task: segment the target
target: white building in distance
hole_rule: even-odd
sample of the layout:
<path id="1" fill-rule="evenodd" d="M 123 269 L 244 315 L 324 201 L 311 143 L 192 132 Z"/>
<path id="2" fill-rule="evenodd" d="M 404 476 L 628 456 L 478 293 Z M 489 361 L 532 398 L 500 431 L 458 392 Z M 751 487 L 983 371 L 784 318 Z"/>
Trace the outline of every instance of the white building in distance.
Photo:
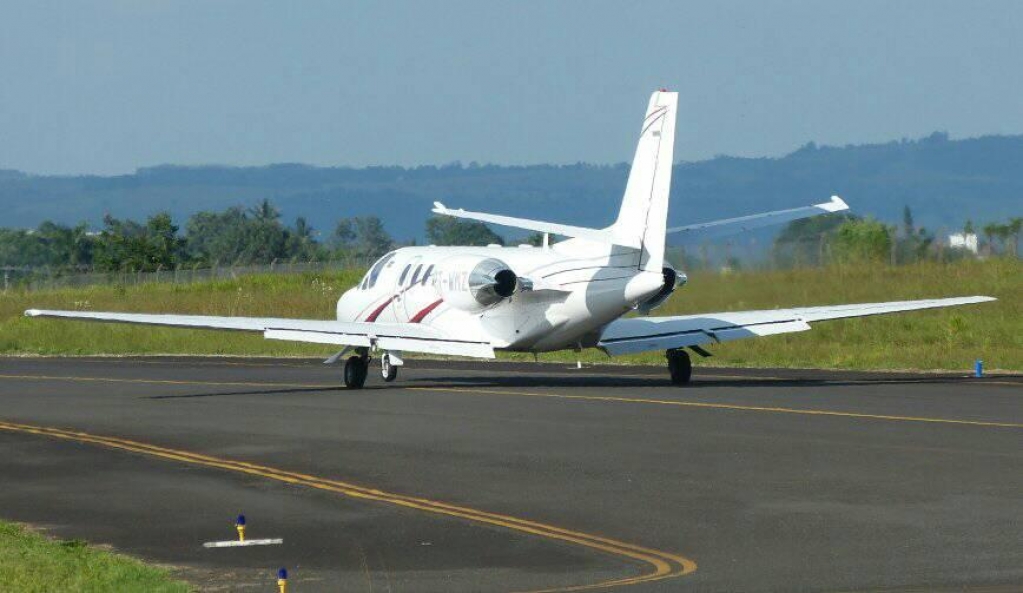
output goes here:
<path id="1" fill-rule="evenodd" d="M 978 236 L 974 233 L 957 233 L 948 236 L 950 248 L 960 248 L 968 250 L 974 254 L 978 254 Z"/>

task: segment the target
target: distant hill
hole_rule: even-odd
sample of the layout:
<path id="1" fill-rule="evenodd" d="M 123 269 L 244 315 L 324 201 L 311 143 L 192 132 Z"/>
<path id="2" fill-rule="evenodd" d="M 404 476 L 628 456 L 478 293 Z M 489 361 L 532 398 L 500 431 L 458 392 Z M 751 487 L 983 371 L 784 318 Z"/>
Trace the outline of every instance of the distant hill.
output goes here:
<path id="1" fill-rule="evenodd" d="M 106 212 L 122 218 L 141 218 L 160 210 L 168 210 L 181 225 L 192 212 L 253 204 L 267 197 L 282 210 L 286 221 L 304 215 L 315 228 L 329 233 L 338 217 L 380 215 L 389 233 L 397 239 L 422 238 L 432 201 L 441 200 L 448 205 L 591 226 L 608 225 L 615 216 L 628 171 L 628 165 L 501 166 L 472 164 L 439 166 L 347 168 L 281 164 L 258 167 L 197 166 L 156 166 L 122 176 L 38 176 L 0 169 L 0 227 L 33 227 L 48 219 L 64 223 L 84 221 L 97 225 Z M 811 143 L 782 158 L 750 158 L 718 157 L 707 161 L 680 163 L 675 166 L 670 223 L 682 224 L 825 201 L 832 194 L 840 194 L 858 213 L 896 222 L 904 205 L 911 206 L 918 224 L 932 228 L 959 228 L 964 220 L 985 221 L 1023 215 L 1023 136 L 995 136 L 953 141 L 941 132 L 919 140 L 844 147 L 819 147 Z M 504 235 L 515 236 L 513 229 L 496 229 Z"/>

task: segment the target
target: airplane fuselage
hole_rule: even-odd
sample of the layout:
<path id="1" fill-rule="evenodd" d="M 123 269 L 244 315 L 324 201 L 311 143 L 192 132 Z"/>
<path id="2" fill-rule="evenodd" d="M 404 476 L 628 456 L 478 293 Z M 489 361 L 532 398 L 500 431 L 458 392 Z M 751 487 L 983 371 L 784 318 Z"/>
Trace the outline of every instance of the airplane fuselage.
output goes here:
<path id="1" fill-rule="evenodd" d="M 661 350 L 664 354 L 672 384 L 686 385 L 693 371 L 687 348 L 707 357 L 704 346 L 742 339 L 806 331 L 819 321 L 979 303 L 994 300 L 985 296 L 965 297 L 619 319 L 633 308 L 647 313 L 665 301 L 685 278 L 664 260 L 667 234 L 682 233 L 692 238 L 723 231 L 737 232 L 849 209 L 838 196 L 825 203 L 679 227 L 667 228 L 678 94 L 662 89 L 651 95 L 617 217 L 608 227 L 595 228 L 450 208 L 435 201 L 434 214 L 568 238 L 546 247 L 406 247 L 382 256 L 357 285 L 343 294 L 337 303 L 336 320 L 28 309 L 27 316 L 257 332 L 270 339 L 343 347 L 324 362 L 343 362 L 344 386 L 354 390 L 364 387 L 371 358 L 379 357 L 381 378 L 387 383 L 396 380 L 404 351 L 492 359 L 496 350 L 541 351 L 596 347 L 613 356 Z"/>
<path id="2" fill-rule="evenodd" d="M 600 329 L 657 293 L 663 287 L 663 275 L 639 269 L 639 251 L 572 240 L 549 247 L 405 247 L 390 253 L 375 264 L 359 284 L 342 295 L 337 304 L 338 321 L 424 324 L 463 338 L 487 340 L 499 349 L 518 351 L 547 351 L 594 346 Z M 470 297 L 473 269 L 483 261 L 504 264 L 519 280 L 514 293 L 486 306 Z"/>

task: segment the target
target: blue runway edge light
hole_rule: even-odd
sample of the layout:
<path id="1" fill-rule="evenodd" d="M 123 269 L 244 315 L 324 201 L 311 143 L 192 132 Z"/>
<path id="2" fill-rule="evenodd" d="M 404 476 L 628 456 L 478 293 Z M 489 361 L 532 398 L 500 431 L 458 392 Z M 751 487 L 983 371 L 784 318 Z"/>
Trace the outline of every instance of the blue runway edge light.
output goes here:
<path id="1" fill-rule="evenodd" d="M 287 572 L 286 568 L 283 567 L 279 569 L 277 573 L 278 579 L 284 580 L 287 579 Z"/>
<path id="2" fill-rule="evenodd" d="M 246 520 L 244 515 L 240 514 L 239 516 L 238 514 L 236 521 L 236 525 L 243 526 L 246 524 Z"/>
<path id="3" fill-rule="evenodd" d="M 975 377 L 983 377 L 983 361 L 978 359 L 975 363 Z"/>

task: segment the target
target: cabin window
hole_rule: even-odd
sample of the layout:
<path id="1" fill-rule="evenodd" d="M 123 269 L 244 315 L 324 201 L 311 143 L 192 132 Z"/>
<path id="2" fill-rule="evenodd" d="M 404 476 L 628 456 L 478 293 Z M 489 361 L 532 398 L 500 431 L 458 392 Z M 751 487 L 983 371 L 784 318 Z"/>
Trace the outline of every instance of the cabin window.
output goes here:
<path id="1" fill-rule="evenodd" d="M 426 270 L 423 276 L 422 280 L 422 284 L 426 284 L 432 273 L 434 266 L 430 265 Z"/>
<path id="2" fill-rule="evenodd" d="M 372 289 L 376 283 L 379 276 L 385 265 L 386 265 L 395 257 L 393 252 L 384 256 L 374 264 L 368 272 L 363 282 L 362 287 L 364 289 Z"/>
<path id="3" fill-rule="evenodd" d="M 409 284 L 411 285 L 415 285 L 416 284 L 423 266 L 421 264 L 416 267 Z"/>
<path id="4" fill-rule="evenodd" d="M 407 265 L 406 265 L 402 272 L 398 281 L 398 286 L 404 285 L 404 282 L 411 267 L 411 264 Z"/>

